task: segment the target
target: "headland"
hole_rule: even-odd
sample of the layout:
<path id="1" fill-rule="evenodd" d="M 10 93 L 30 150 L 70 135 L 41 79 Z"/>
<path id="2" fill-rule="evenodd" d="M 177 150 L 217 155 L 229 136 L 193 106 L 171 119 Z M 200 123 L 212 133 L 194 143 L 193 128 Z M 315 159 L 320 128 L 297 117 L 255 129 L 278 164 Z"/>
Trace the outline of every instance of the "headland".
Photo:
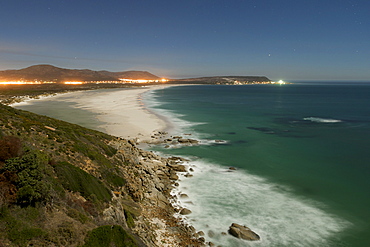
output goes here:
<path id="1" fill-rule="evenodd" d="M 106 91 L 89 99 L 82 96 L 85 92 L 75 92 L 39 99 L 47 104 L 48 100 L 69 97 L 77 100 L 78 106 L 99 114 L 105 112 L 101 119 L 107 134 L 91 130 L 72 124 L 1 105 L 2 116 L 7 117 L 1 119 L 1 142 L 11 146 L 13 138 L 28 148 L 11 156 L 22 161 L 30 152 L 37 157 L 46 157 L 42 164 L 41 175 L 51 190 L 43 191 L 45 195 L 34 202 L 28 200 L 39 214 L 43 214 L 43 220 L 34 221 L 23 220 L 12 214 L 26 213 L 16 206 L 24 203 L 18 197 L 22 187 L 6 178 L 9 161 L 5 157 L 1 162 L 2 183 L 9 184 L 8 190 L 16 196 L 4 196 L 1 204 L 11 210 L 6 215 L 24 226 L 25 232 L 36 226 L 41 233 L 27 239 L 20 237 L 16 240 L 25 244 L 32 243 L 41 245 L 50 242 L 59 245 L 65 242 L 70 246 L 86 245 L 100 234 L 106 234 L 104 226 L 110 226 L 111 231 L 124 231 L 129 236 L 124 240 L 137 244 L 131 246 L 205 246 L 204 240 L 194 228 L 188 225 L 174 215 L 186 212 L 172 204 L 176 199 L 170 192 L 177 186 L 178 173 L 189 173 L 186 161 L 179 157 L 161 157 L 151 152 L 140 149 L 136 146 L 138 130 L 142 139 L 150 138 L 152 132 L 167 128 L 164 120 L 147 111 L 142 104 L 141 94 L 154 88 L 137 88 L 133 89 Z M 4 230 L 4 234 L 0 236 L 6 243 L 12 243 L 9 230 Z M 70 237 L 59 234 L 62 226 L 68 231 L 75 232 Z M 95 184 L 94 188 L 104 192 L 89 192 L 88 183 Z M 60 194 L 53 194 L 58 182 L 62 186 Z M 76 177 L 67 177 L 67 174 L 73 170 Z M 73 183 L 81 180 L 81 184 L 75 187 Z M 5 219 L 4 224 L 10 224 L 9 219 Z M 123 108 L 116 107 L 123 103 Z M 80 220 L 76 223 L 81 217 L 88 220 Z M 111 244 L 115 241 L 112 237 Z"/>

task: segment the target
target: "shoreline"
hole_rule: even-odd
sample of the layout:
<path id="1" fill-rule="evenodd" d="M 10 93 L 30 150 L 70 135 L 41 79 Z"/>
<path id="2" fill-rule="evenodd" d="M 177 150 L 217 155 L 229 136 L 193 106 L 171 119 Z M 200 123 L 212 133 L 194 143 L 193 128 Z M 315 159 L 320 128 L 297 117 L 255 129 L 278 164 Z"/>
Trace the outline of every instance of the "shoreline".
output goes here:
<path id="1" fill-rule="evenodd" d="M 10 104 L 11 107 L 22 109 L 22 106 L 29 105 L 34 101 L 41 102 L 56 101 L 67 102 L 75 104 L 74 108 L 90 112 L 94 114 L 94 118 L 100 123 L 96 128 L 101 130 L 110 135 L 126 139 L 133 139 L 137 142 L 150 142 L 154 133 L 163 132 L 171 129 L 171 124 L 165 117 L 160 115 L 154 111 L 147 108 L 143 101 L 143 94 L 149 91 L 161 89 L 180 85 L 173 85 L 155 85 L 145 86 L 138 88 L 108 89 L 67 92 L 59 93 L 51 95 L 43 96 L 36 98 L 23 97 L 24 101 Z M 61 120 L 66 120 L 61 118 Z"/>

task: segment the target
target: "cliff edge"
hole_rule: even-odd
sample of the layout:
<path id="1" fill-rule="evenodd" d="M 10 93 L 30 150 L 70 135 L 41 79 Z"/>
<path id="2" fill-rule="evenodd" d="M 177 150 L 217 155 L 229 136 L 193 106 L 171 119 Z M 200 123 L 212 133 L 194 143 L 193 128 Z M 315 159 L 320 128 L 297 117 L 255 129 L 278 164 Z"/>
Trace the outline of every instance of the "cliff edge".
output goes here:
<path id="1" fill-rule="evenodd" d="M 186 172 L 186 166 L 182 165 L 183 159 L 176 157 L 164 158 L 136 147 L 132 141 L 114 137 L 103 133 L 65 122 L 19 110 L 0 104 L 0 242 L 5 246 L 182 246 L 201 246 L 205 244 L 192 227 L 187 226 L 174 216 L 181 209 L 176 209 L 170 204 L 174 198 L 170 194 L 176 182 L 178 172 Z"/>

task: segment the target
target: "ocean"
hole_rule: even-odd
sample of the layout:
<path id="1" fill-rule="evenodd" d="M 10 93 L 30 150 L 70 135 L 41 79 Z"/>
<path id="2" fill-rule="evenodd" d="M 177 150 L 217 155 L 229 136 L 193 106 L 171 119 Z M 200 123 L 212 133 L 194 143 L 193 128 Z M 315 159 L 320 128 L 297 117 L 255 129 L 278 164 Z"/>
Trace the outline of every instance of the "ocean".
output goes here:
<path id="1" fill-rule="evenodd" d="M 174 193 L 187 195 L 189 197 L 179 199 L 181 205 L 193 211 L 184 218 L 199 231 L 204 231 L 206 240 L 222 246 L 370 246 L 370 116 L 370 84 L 348 84 L 302 83 L 279 85 L 246 85 L 240 86 L 210 85 L 174 87 L 149 92 L 146 96 L 146 104 L 158 114 L 165 116 L 174 124 L 173 133 L 201 140 L 201 145 L 169 147 L 157 146 L 150 149 L 165 155 L 178 155 L 187 157 L 193 170 L 192 177 L 181 176 L 180 185 Z M 247 242 L 225 234 L 232 223 L 244 224 L 260 235 L 261 240 L 256 242 Z"/>
<path id="2" fill-rule="evenodd" d="M 192 168 L 191 177 L 180 176 L 180 184 L 173 193 L 177 195 L 184 194 L 177 203 L 191 210 L 190 214 L 183 219 L 205 234 L 205 240 L 224 247 L 257 246 L 370 246 L 370 151 L 370 84 L 296 83 L 281 85 L 205 85 L 173 87 L 146 92 L 144 96 L 145 105 L 156 113 L 166 118 L 171 124 L 170 134 L 201 140 L 198 146 L 153 146 L 148 148 L 163 155 L 183 156 L 189 159 L 188 165 Z M 16 107 L 100 130 L 97 116 L 68 99 L 67 95 L 53 101 L 35 101 L 31 104 Z M 226 233 L 233 222 L 249 227 L 261 237 L 260 241 L 252 242 L 236 239 Z M 94 99 L 96 92 L 85 92 Z"/>

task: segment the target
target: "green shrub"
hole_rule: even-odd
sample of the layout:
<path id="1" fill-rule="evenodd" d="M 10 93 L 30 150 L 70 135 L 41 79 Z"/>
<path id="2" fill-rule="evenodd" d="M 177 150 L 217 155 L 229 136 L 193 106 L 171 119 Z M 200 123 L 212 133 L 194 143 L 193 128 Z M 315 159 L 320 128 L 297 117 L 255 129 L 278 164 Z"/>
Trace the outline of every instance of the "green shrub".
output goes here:
<path id="1" fill-rule="evenodd" d="M 121 226 L 115 225 L 107 225 L 96 228 L 89 232 L 85 240 L 83 247 L 107 247 L 111 246 L 122 247 L 134 247 L 138 246 L 138 245 L 132 236 L 125 231 Z"/>
<path id="2" fill-rule="evenodd" d="M 13 158 L 6 160 L 5 164 L 1 171 L 2 172 L 13 172 L 17 177 L 15 184 L 18 190 L 17 195 L 17 203 L 24 206 L 32 205 L 33 207 L 38 202 L 47 202 L 50 198 L 50 192 L 51 188 L 49 184 L 44 180 L 46 166 L 48 161 L 47 156 L 38 151 L 32 151 L 28 150 L 22 157 Z"/>
<path id="3" fill-rule="evenodd" d="M 61 183 L 65 189 L 75 192 L 79 192 L 83 197 L 87 198 L 96 197 L 98 201 L 103 201 L 108 202 L 112 196 L 109 189 L 100 181 L 96 178 L 90 174 L 75 166 L 67 162 L 61 162 L 54 166 L 54 169 Z"/>

